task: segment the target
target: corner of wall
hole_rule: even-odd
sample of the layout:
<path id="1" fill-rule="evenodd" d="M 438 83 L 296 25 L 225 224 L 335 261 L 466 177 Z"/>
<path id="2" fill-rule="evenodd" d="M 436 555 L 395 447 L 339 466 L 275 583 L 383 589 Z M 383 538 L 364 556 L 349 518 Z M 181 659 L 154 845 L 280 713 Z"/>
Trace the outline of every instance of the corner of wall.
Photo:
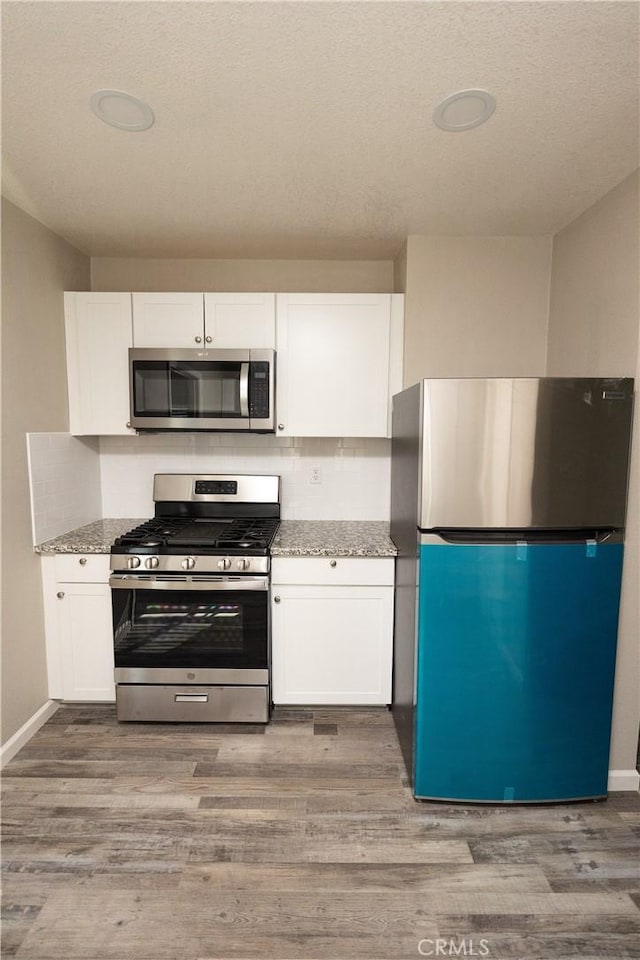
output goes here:
<path id="1" fill-rule="evenodd" d="M 544 366 L 543 375 L 550 375 L 550 356 L 549 358 L 552 300 L 555 235 L 549 236 L 549 252 L 547 302 L 546 321 L 544 351 Z"/>
<path id="2" fill-rule="evenodd" d="M 399 251 L 393 262 L 393 293 L 406 293 L 407 281 L 407 241 L 405 241 Z"/>

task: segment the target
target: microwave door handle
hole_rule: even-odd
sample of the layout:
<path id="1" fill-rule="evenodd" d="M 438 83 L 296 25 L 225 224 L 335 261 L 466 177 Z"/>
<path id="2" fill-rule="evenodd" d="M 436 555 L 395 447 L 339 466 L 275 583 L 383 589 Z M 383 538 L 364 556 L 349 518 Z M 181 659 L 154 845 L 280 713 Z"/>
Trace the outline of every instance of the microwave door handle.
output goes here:
<path id="1" fill-rule="evenodd" d="M 240 404 L 240 416 L 244 418 L 249 418 L 249 362 L 242 362 L 240 368 L 239 394 Z"/>

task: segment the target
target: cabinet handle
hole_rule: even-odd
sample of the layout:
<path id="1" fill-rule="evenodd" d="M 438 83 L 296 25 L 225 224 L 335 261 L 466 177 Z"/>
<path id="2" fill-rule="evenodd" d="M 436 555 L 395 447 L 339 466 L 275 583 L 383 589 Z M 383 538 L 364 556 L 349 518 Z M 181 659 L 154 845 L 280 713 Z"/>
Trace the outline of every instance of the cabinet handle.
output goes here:
<path id="1" fill-rule="evenodd" d="M 278 425 L 278 429 L 280 430 L 284 430 L 284 424 L 280 423 Z"/>
<path id="2" fill-rule="evenodd" d="M 83 566 L 87 564 L 87 558 L 83 557 L 82 556 L 79 560 L 79 564 Z"/>
<path id="3" fill-rule="evenodd" d="M 131 429 L 131 422 L 129 421 L 126 422 L 126 427 L 127 429 Z"/>
<path id="4" fill-rule="evenodd" d="M 211 343 L 213 338 L 210 336 L 206 336 L 205 338 L 205 342 L 207 343 Z"/>
<path id="5" fill-rule="evenodd" d="M 330 566 L 333 568 L 337 566 L 337 561 L 334 559 L 330 561 Z"/>
<path id="6" fill-rule="evenodd" d="M 274 602 L 276 603 L 280 603 L 281 601 L 281 597 L 279 596 L 275 596 L 274 598 Z"/>
<path id="7" fill-rule="evenodd" d="M 57 597 L 58 599 L 62 599 L 65 597 L 65 593 L 63 591 L 59 591 L 58 593 L 57 591 Z"/>
<path id="8" fill-rule="evenodd" d="M 196 343 L 200 343 L 202 342 L 202 338 L 201 336 L 197 336 L 194 338 Z"/>

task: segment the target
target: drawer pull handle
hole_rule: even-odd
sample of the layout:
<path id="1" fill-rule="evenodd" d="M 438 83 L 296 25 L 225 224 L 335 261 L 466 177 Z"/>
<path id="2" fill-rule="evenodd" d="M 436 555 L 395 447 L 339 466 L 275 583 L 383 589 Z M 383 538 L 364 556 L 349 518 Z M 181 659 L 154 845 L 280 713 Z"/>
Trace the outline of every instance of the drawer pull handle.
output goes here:
<path id="1" fill-rule="evenodd" d="M 281 597 L 279 596 L 275 596 L 274 598 L 274 602 L 276 603 L 280 603 L 281 601 Z"/>
<path id="2" fill-rule="evenodd" d="M 208 703 L 208 694 L 199 694 L 179 693 L 175 693 L 174 698 L 176 703 L 192 702 L 203 703 Z"/>
<path id="3" fill-rule="evenodd" d="M 87 564 L 87 558 L 83 557 L 79 559 L 79 564 L 83 566 Z"/>
<path id="4" fill-rule="evenodd" d="M 56 595 L 58 599 L 62 599 L 65 597 L 65 593 L 63 591 L 59 591 Z"/>
<path id="5" fill-rule="evenodd" d="M 334 569 L 337 565 L 337 561 L 335 560 L 331 560 L 330 562 L 330 566 Z"/>

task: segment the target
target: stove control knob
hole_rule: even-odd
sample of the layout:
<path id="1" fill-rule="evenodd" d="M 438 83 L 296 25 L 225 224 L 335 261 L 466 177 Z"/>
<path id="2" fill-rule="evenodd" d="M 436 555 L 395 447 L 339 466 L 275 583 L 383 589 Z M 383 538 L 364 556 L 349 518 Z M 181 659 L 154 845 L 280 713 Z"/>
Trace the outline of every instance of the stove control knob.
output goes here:
<path id="1" fill-rule="evenodd" d="M 182 568 L 186 570 L 190 570 L 194 568 L 196 564 L 196 560 L 192 557 L 185 557 L 181 562 Z"/>
<path id="2" fill-rule="evenodd" d="M 227 558 L 219 560 L 217 565 L 220 570 L 226 570 L 230 569 L 231 565 L 231 560 Z"/>
<path id="3" fill-rule="evenodd" d="M 134 569 L 139 567 L 141 563 L 141 559 L 137 556 L 130 556 L 127 561 L 127 567 L 130 569 Z"/>
<path id="4" fill-rule="evenodd" d="M 148 569 L 158 568 L 159 564 L 159 559 L 155 556 L 151 556 L 146 559 L 144 563 L 145 567 Z"/>
<path id="5" fill-rule="evenodd" d="M 242 558 L 237 561 L 237 568 L 242 571 L 246 571 L 250 569 L 251 564 L 251 560 L 246 558 Z"/>

